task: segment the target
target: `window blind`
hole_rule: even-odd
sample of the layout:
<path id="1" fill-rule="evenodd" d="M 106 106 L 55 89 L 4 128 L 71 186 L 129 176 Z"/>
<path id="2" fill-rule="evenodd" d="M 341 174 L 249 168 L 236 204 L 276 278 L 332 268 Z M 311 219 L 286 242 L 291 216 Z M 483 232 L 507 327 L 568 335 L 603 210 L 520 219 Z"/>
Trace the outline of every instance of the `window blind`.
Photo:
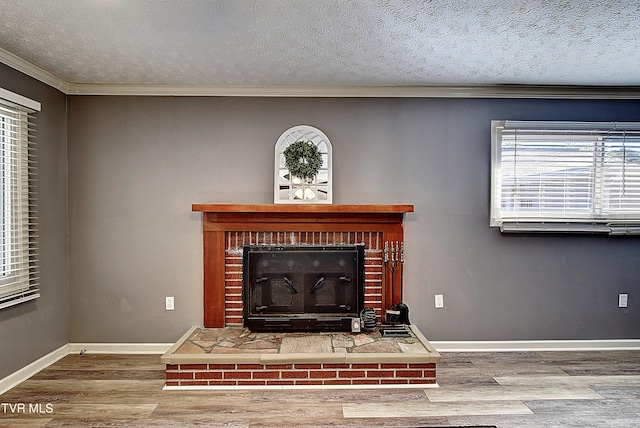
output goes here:
<path id="1" fill-rule="evenodd" d="M 39 109 L 39 104 L 3 89 L 0 93 L 0 276 L 0 309 L 40 297 L 38 285 L 36 195 L 35 132 L 35 108 Z"/>
<path id="2" fill-rule="evenodd" d="M 640 234 L 640 123 L 603 122 L 536 122 L 492 121 L 492 182 L 491 225 L 505 231 L 592 232 L 605 232 L 613 234 Z"/>

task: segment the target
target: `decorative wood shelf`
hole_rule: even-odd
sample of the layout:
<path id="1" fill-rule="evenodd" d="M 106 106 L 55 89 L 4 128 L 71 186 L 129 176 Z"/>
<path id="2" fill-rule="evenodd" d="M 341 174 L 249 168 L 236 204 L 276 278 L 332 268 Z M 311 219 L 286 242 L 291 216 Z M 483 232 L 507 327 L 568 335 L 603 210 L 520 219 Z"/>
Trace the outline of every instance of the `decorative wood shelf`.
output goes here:
<path id="1" fill-rule="evenodd" d="M 313 204 L 205 204 L 192 204 L 192 211 L 196 212 L 217 213 L 262 213 L 266 212 L 289 213 L 372 213 L 406 213 L 414 211 L 414 206 L 409 204 L 349 204 L 345 205 Z"/>
<path id="2" fill-rule="evenodd" d="M 203 212 L 204 282 L 204 327 L 225 327 L 224 312 L 225 299 L 224 292 L 225 233 L 233 231 L 254 231 L 261 232 L 298 231 L 369 232 L 376 231 L 382 233 L 383 241 L 403 241 L 403 214 L 415 211 L 413 205 L 405 204 L 353 204 L 349 205 L 309 204 L 192 204 L 192 212 Z M 387 299 L 395 301 L 401 301 L 401 290 L 394 290 L 392 299 L 390 286 L 386 285 L 382 298 L 384 304 Z M 385 273 L 385 284 L 391 284 L 390 274 Z"/>

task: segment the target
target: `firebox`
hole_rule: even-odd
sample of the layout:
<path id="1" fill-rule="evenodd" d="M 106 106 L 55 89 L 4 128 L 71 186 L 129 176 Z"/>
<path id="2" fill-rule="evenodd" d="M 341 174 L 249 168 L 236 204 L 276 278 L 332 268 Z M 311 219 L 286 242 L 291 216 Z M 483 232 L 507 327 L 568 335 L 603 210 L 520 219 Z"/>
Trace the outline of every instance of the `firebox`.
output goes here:
<path id="1" fill-rule="evenodd" d="M 351 331 L 353 318 L 358 318 L 364 305 L 364 245 L 349 246 L 245 246 L 243 250 L 243 309 L 244 326 L 255 331 Z"/>

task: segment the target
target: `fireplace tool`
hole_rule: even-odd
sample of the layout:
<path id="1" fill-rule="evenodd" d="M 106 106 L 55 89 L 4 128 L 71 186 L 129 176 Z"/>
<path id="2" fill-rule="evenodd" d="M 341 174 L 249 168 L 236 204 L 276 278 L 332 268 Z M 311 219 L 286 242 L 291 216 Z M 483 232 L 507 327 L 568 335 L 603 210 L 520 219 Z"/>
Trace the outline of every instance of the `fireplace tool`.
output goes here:
<path id="1" fill-rule="evenodd" d="M 390 326 L 384 326 L 381 330 L 383 336 L 399 336 L 404 337 L 411 336 L 406 326 L 410 325 L 409 316 L 409 307 L 402 301 L 397 304 L 394 303 L 395 285 L 395 273 L 399 268 L 401 271 L 404 261 L 404 243 L 392 242 L 385 241 L 384 252 L 384 263 L 385 269 L 391 273 L 391 309 L 386 309 L 385 316 L 386 323 Z"/>

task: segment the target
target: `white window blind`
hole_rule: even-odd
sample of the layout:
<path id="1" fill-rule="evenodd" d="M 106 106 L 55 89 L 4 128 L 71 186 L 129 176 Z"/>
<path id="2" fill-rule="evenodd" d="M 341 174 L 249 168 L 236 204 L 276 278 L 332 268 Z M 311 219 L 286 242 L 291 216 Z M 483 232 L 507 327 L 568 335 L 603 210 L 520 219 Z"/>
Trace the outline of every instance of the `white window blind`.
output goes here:
<path id="1" fill-rule="evenodd" d="M 559 232 L 604 232 L 612 234 L 640 234 L 640 123 L 492 121 L 492 181 L 491 226 L 500 227 L 502 231 Z"/>
<path id="2" fill-rule="evenodd" d="M 5 90 L 0 90 L 0 268 L 0 309 L 37 298 L 39 294 L 38 285 L 36 213 L 35 206 L 36 199 L 35 186 L 36 175 L 34 155 L 35 146 L 34 129 L 34 113 L 40 108 L 38 103 Z"/>

